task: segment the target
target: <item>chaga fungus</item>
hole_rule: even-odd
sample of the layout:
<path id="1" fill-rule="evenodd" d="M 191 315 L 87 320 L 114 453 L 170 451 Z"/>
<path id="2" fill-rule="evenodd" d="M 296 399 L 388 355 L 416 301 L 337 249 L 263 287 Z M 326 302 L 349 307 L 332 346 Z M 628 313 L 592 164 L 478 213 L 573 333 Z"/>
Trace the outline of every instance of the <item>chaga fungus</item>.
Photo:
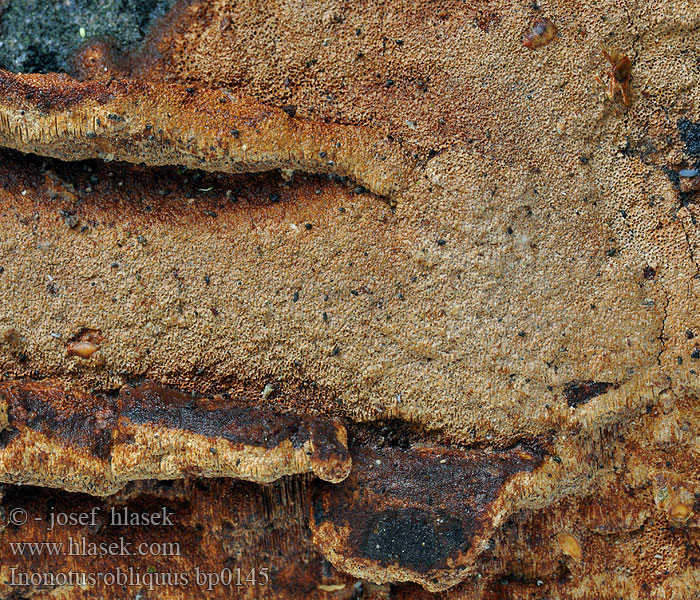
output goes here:
<path id="1" fill-rule="evenodd" d="M 558 37 L 558 29 L 548 18 L 544 17 L 539 19 L 534 22 L 530 31 L 525 34 L 522 41 L 523 45 L 531 50 L 534 50 L 548 44 Z"/>

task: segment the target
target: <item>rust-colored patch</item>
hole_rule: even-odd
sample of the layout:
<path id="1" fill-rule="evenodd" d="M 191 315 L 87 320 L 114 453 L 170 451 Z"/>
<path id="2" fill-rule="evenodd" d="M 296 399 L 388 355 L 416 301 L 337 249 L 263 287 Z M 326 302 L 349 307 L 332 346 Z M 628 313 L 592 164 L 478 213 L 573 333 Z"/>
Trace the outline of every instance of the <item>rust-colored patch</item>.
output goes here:
<path id="1" fill-rule="evenodd" d="M 11 434 L 10 442 L 18 443 L 17 437 L 28 431 L 36 432 L 55 439 L 60 445 L 82 449 L 99 458 L 103 459 L 108 456 L 112 446 L 112 430 L 116 422 L 116 415 L 113 404 L 109 399 L 103 396 L 93 396 L 75 391 L 69 391 L 41 382 L 28 382 L 0 381 L 0 404 L 5 406 L 8 426 L 4 430 Z"/>
<path id="2" fill-rule="evenodd" d="M 290 440 L 295 448 L 300 448 L 309 438 L 304 418 L 294 414 L 279 414 L 265 408 L 236 406 L 222 398 L 214 400 L 194 396 L 150 382 L 135 386 L 125 386 L 119 393 L 119 412 L 121 417 L 139 425 L 155 425 L 195 433 L 210 438 L 223 438 L 234 444 L 258 445 L 267 448 L 274 448 L 285 440 Z"/>
<path id="3" fill-rule="evenodd" d="M 99 104 L 104 104 L 113 99 L 113 95 L 104 85 L 93 82 L 86 82 L 80 86 L 72 86 L 68 85 L 72 80 L 68 75 L 51 73 L 40 75 L 26 75 L 22 77 L 4 70 L 0 69 L 0 94 L 5 100 L 20 103 L 26 109 L 32 108 L 45 113 L 68 110 L 90 99 L 95 101 Z"/>

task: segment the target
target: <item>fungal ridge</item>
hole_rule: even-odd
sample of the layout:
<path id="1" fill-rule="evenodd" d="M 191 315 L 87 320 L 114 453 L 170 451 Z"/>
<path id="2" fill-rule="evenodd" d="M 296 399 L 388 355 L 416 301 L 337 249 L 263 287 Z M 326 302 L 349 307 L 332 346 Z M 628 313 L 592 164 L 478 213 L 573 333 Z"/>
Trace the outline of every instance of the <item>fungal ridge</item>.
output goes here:
<path id="1" fill-rule="evenodd" d="M 79 160 L 98 158 L 145 164 L 151 166 L 178 165 L 210 171 L 233 173 L 256 172 L 279 169 L 345 176 L 378 195 L 392 198 L 407 184 L 412 168 L 399 147 L 373 130 L 359 126 L 318 123 L 302 119 L 282 109 L 265 105 L 243 95 L 209 88 L 192 88 L 174 84 L 160 84 L 128 79 L 117 79 L 106 82 L 82 82 L 63 75 L 22 75 L 0 70 L 0 145 L 63 160 Z"/>

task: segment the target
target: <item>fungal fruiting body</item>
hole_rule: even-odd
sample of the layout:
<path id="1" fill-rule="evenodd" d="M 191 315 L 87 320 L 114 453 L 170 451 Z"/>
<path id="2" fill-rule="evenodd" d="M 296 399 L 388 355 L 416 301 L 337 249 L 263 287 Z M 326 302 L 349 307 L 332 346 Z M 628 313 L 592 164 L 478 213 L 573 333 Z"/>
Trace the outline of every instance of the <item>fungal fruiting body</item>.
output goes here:
<path id="1" fill-rule="evenodd" d="M 605 76 L 609 79 L 607 85 L 600 76 L 595 76 L 596 81 L 606 88 L 606 96 L 613 101 L 618 90 L 621 93 L 623 102 L 628 107 L 631 103 L 630 99 L 629 86 L 632 64 L 628 56 L 619 51 L 608 49 L 602 46 L 602 53 L 611 66 Z"/>
<path id="2" fill-rule="evenodd" d="M 405 186 L 410 168 L 401 150 L 376 132 L 366 127 L 320 123 L 291 116 L 288 112 L 224 90 L 201 88 L 196 90 L 175 84 L 152 83 L 131 79 L 115 79 L 107 81 L 79 81 L 64 75 L 50 74 L 16 74 L 0 69 L 0 145 L 64 160 L 98 158 L 145 164 L 151 166 L 176 165 L 216 172 L 239 173 L 286 169 L 346 176 L 378 195 L 391 197 Z"/>
<path id="3" fill-rule="evenodd" d="M 522 41 L 523 45 L 532 50 L 534 50 L 548 44 L 558 37 L 558 31 L 556 27 L 548 18 L 544 17 L 539 19 L 534 22 L 530 31 L 525 34 Z"/>

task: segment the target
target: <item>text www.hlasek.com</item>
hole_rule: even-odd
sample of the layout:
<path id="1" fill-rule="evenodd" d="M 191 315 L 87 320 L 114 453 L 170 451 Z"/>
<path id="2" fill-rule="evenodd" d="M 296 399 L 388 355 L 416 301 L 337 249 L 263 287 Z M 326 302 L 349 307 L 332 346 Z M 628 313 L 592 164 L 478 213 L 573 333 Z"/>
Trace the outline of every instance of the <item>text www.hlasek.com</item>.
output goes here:
<path id="1" fill-rule="evenodd" d="M 153 543 L 143 542 L 135 545 L 121 537 L 116 542 L 90 542 L 83 538 L 76 539 L 69 537 L 67 542 L 9 542 L 13 556 L 57 556 L 61 555 L 80 556 L 181 556 L 180 544 L 168 542 L 164 543 Z"/>

